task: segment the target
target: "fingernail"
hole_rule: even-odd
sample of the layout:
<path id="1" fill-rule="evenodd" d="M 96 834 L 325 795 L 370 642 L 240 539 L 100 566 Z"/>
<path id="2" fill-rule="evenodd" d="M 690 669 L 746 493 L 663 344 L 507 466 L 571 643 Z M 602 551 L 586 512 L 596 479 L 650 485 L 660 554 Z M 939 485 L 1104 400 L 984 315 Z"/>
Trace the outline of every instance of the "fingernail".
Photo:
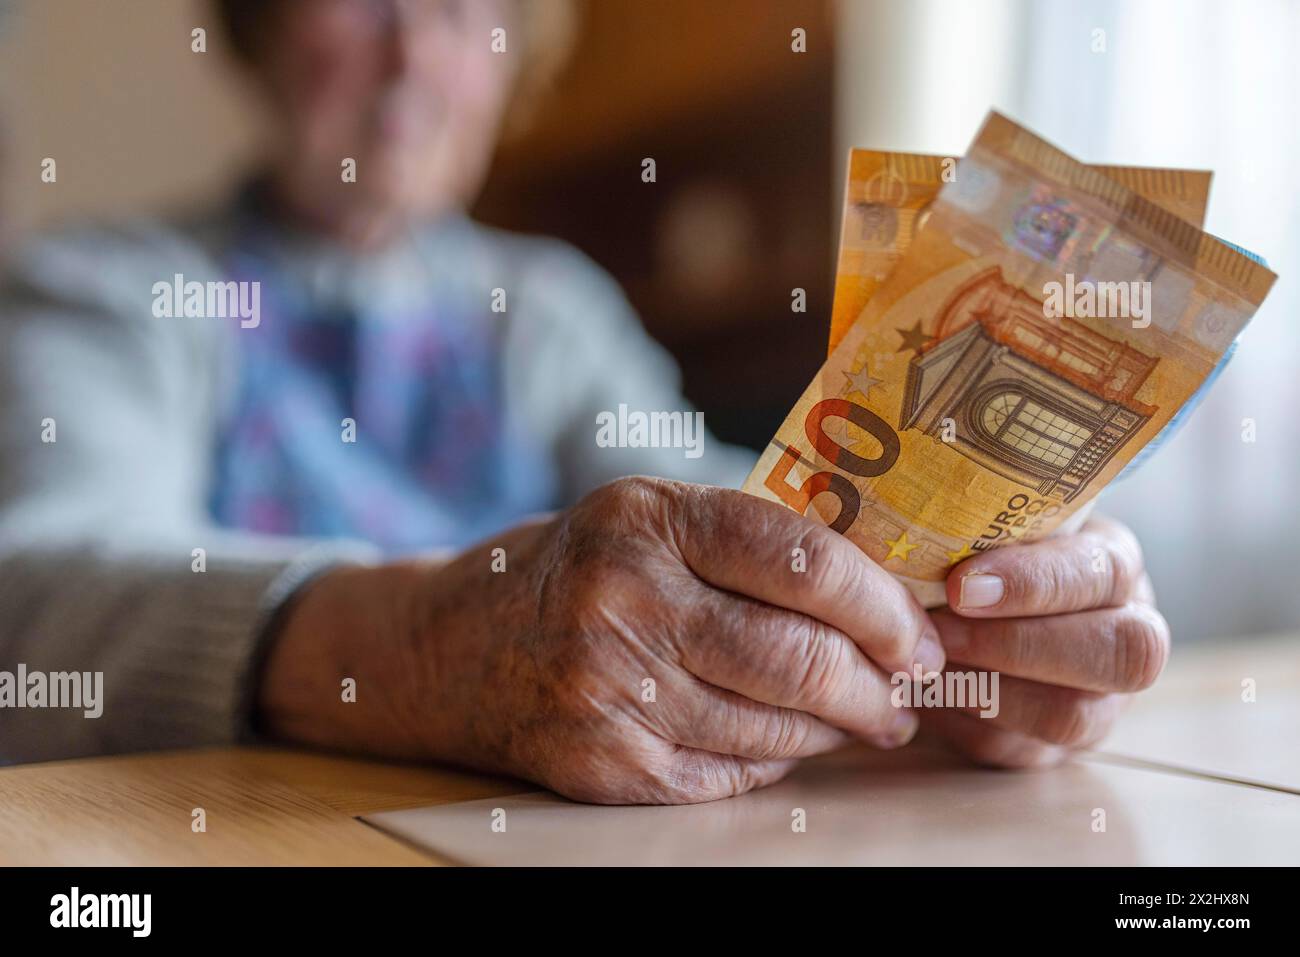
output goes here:
<path id="1" fill-rule="evenodd" d="M 946 659 L 945 651 L 935 632 L 927 631 L 921 637 L 914 651 L 914 663 L 921 666 L 923 674 L 942 671 Z"/>
<path id="2" fill-rule="evenodd" d="M 1004 594 L 1004 582 L 999 576 L 984 574 L 973 574 L 962 577 L 960 586 L 959 608 L 985 608 L 993 606 L 1000 602 Z"/>
<path id="3" fill-rule="evenodd" d="M 919 727 L 919 719 L 912 710 L 901 710 L 895 716 L 883 735 L 883 746 L 887 748 L 896 748 L 904 746 L 915 736 Z"/>

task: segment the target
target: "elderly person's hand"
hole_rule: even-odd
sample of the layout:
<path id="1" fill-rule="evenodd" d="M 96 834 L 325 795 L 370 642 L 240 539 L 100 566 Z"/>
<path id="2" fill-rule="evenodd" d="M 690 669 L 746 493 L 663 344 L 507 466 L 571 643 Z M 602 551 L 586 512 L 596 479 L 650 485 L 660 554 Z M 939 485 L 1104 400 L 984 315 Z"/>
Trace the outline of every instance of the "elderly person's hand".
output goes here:
<path id="1" fill-rule="evenodd" d="M 936 709 L 923 712 L 923 723 L 980 763 L 1013 768 L 1056 764 L 1073 750 L 1093 746 L 1107 734 L 1131 694 L 1154 683 L 1169 653 L 1169 628 L 1154 606 L 1154 596 L 1137 541 L 1129 530 L 1110 519 L 1092 518 L 1078 534 L 988 552 L 957 565 L 947 580 L 948 608 L 934 613 L 952 671 L 984 670 L 1001 672 L 997 717 L 979 718 L 976 707 L 958 711 Z"/>
<path id="2" fill-rule="evenodd" d="M 335 570 L 305 589 L 272 647 L 259 696 L 262 725 L 275 737 L 416 759 L 440 759 L 531 779 L 576 799 L 610 803 L 689 803 L 729 796 L 777 780 L 800 758 L 833 749 L 852 736 L 886 747 L 902 745 L 916 732 L 917 714 L 892 706 L 890 675 L 918 663 L 928 671 L 944 665 L 934 623 L 901 585 L 848 541 L 815 521 L 739 492 L 659 480 L 627 479 L 607 485 L 564 514 L 526 526 L 442 565 L 418 564 Z M 341 682 L 355 679 L 355 703 L 340 701 Z"/>

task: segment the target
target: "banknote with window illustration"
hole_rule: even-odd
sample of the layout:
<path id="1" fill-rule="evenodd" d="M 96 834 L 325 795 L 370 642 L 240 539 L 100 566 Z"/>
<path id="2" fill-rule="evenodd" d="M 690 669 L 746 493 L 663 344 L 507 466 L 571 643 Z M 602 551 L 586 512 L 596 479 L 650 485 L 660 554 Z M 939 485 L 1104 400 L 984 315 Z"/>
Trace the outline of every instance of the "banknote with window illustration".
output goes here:
<path id="1" fill-rule="evenodd" d="M 1201 231 L 1210 175 L 1204 172 L 1085 166 L 1000 114 L 991 113 L 963 159 L 855 151 L 851 163 L 828 359 L 780 428 L 744 485 L 745 490 L 823 520 L 903 581 L 927 606 L 942 604 L 947 569 L 979 551 L 1043 537 L 1069 521 L 1185 408 L 1213 375 L 1276 278 L 1258 259 Z"/>

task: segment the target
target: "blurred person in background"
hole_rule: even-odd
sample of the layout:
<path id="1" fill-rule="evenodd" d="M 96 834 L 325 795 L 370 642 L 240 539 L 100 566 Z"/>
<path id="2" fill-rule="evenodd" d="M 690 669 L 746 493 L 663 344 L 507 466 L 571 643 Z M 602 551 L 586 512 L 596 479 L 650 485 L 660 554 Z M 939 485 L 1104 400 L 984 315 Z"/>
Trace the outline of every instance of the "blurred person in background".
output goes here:
<path id="1" fill-rule="evenodd" d="M 779 778 L 799 759 L 856 739 L 895 748 L 917 732 L 918 715 L 891 707 L 889 673 L 944 667 L 943 641 L 961 649 L 961 664 L 1003 670 L 1001 713 L 991 722 L 960 713 L 926 715 L 949 740 L 981 762 L 1017 766 L 1049 764 L 1103 736 L 1127 694 L 1153 682 L 1169 645 L 1133 535 L 1100 518 L 1077 535 L 971 559 L 949 580 L 952 610 L 927 615 L 897 582 L 845 540 L 814 521 L 722 487 L 741 483 L 754 457 L 702 436 L 698 458 L 682 448 L 608 447 L 597 440 L 599 417 L 628 410 L 690 414 L 669 359 L 643 332 L 614 283 L 577 251 L 554 241 L 490 231 L 463 213 L 482 182 L 509 104 L 547 53 L 537 0 L 221 0 L 216 9 L 275 118 L 277 139 L 261 172 L 227 204 L 195 216 L 72 229 L 27 244 L 15 258 L 0 296 L 0 666 L 104 673 L 102 717 L 37 708 L 1 710 L 0 757 L 17 760 L 266 738 L 416 760 L 443 760 L 529 778 L 575 798 L 621 802 L 684 802 L 727 796 Z M 241 282 L 243 317 L 170 314 L 173 285 Z M 792 548 L 807 550 L 809 575 L 790 574 Z M 508 54 L 491 49 L 496 28 L 504 28 Z"/>

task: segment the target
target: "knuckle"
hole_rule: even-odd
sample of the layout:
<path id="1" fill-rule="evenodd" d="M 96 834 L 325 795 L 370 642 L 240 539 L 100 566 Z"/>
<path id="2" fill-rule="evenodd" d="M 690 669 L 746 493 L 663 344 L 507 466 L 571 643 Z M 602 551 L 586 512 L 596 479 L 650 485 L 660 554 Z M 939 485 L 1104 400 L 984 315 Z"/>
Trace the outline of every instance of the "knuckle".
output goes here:
<path id="1" fill-rule="evenodd" d="M 680 751 L 666 759 L 649 765 L 645 770 L 645 779 L 651 799 L 647 803 L 662 804 L 690 804 L 713 800 L 727 796 L 731 793 L 724 775 L 720 770 L 726 768 L 729 762 L 707 761 L 697 754 L 686 751 Z"/>
<path id="2" fill-rule="evenodd" d="M 1013 749 L 1008 746 L 1009 737 L 1002 735 L 991 734 L 981 736 L 968 744 L 966 749 L 970 758 L 978 764 L 991 767 L 1008 767 L 1015 766 Z"/>
<path id="3" fill-rule="evenodd" d="M 1167 660 L 1169 648 L 1168 626 L 1158 612 L 1147 606 L 1133 604 L 1125 607 L 1117 617 L 1115 627 L 1114 681 L 1117 691 L 1138 691 L 1149 687 L 1156 681 Z"/>
<path id="4" fill-rule="evenodd" d="M 571 799 L 598 804 L 672 804 L 689 803 L 691 797 L 682 780 L 671 771 L 673 755 L 660 745 L 624 740 L 620 743 L 608 742 L 603 746 L 589 747 L 566 753 L 553 774 L 544 776 L 543 784 Z"/>
<path id="5" fill-rule="evenodd" d="M 1140 551 L 1130 533 L 1126 540 L 1116 541 L 1114 536 L 1092 536 L 1085 538 L 1083 549 L 1057 553 L 1047 560 L 1029 553 L 1008 556 L 1009 571 L 1005 581 L 1008 593 L 1017 606 L 1030 608 L 1070 606 L 1077 609 L 1118 606 L 1124 604 L 1137 589 L 1144 573 Z"/>
<path id="6" fill-rule="evenodd" d="M 1079 539 L 1086 550 L 1085 563 L 1094 583 L 1092 607 L 1112 606 L 1117 607 L 1125 604 L 1140 586 L 1145 573 L 1141 546 L 1135 534 L 1124 525 L 1109 518 L 1097 517 L 1089 521 Z"/>
<path id="7" fill-rule="evenodd" d="M 1138 538 L 1132 530 L 1121 523 L 1112 521 L 1110 525 L 1117 550 L 1123 552 L 1128 560 L 1139 568 L 1143 567 L 1144 563 L 1142 547 Z"/>
<path id="8" fill-rule="evenodd" d="M 766 782 L 759 773 L 757 768 L 753 762 L 734 762 L 731 774 L 731 786 L 728 796 L 734 796 L 742 794 L 763 786 Z"/>
<path id="9" fill-rule="evenodd" d="M 1135 537 L 1125 529 L 1125 535 L 1106 549 L 1108 573 L 1105 577 L 1108 586 L 1103 597 L 1107 604 L 1122 605 L 1136 591 L 1144 573 L 1144 569 L 1140 548 Z"/>
<path id="10" fill-rule="evenodd" d="M 780 709 L 767 720 L 758 744 L 753 753 L 746 756 L 758 760 L 768 760 L 788 757 L 797 753 L 805 744 L 809 735 L 807 724 L 796 712 L 788 709 Z"/>
<path id="11" fill-rule="evenodd" d="M 809 590 L 828 599 L 847 601 L 860 600 L 865 582 L 864 576 L 874 567 L 865 553 L 850 545 L 839 535 L 820 525 L 802 530 L 797 544 L 806 554 L 807 568 L 804 584 Z"/>
<path id="12" fill-rule="evenodd" d="M 1002 575 L 1005 584 L 1007 604 L 1022 608 L 1033 608 L 1039 606 L 1051 595 L 1058 594 L 1071 584 L 1060 562 L 1036 560 L 1030 553 L 1016 551 L 1013 546 L 1007 550 L 1005 570 Z"/>
<path id="13" fill-rule="evenodd" d="M 817 710 L 834 700 L 844 666 L 844 649 L 841 643 L 826 641 L 822 625 L 806 618 L 792 628 L 790 645 L 791 658 L 783 670 L 793 677 L 792 692 L 795 700 L 811 710 Z"/>
<path id="14" fill-rule="evenodd" d="M 674 805 L 696 803 L 699 799 L 684 782 L 681 775 L 663 770 L 648 769 L 644 774 L 637 790 L 640 800 L 634 803 L 657 805 Z"/>
<path id="15" fill-rule="evenodd" d="M 864 649 L 872 660 L 883 666 L 887 671 L 891 667 L 896 667 L 908 672 L 925 626 L 919 625 L 903 614 L 889 616 L 889 623 L 886 627 L 878 629 L 871 637 L 870 645 Z M 880 617 L 883 621 L 886 615 L 882 609 Z"/>
<path id="16" fill-rule="evenodd" d="M 632 476 L 617 479 L 596 490 L 593 495 L 599 496 L 603 505 L 622 508 L 632 504 L 653 504 L 658 502 L 666 492 L 671 483 L 665 480 L 642 476 Z"/>
<path id="17" fill-rule="evenodd" d="M 996 648 L 998 665 L 1001 670 L 1013 674 L 1018 674 L 1042 668 L 1051 651 L 1041 640 L 1041 623 L 1033 617 L 1003 621 L 980 623 L 981 627 L 969 629 L 973 645 L 977 640 L 981 649 Z"/>
<path id="18" fill-rule="evenodd" d="M 1097 723 L 1092 703 L 1084 696 L 1069 696 L 1066 700 L 1055 702 L 1044 711 L 1038 724 L 1037 736 L 1048 743 L 1072 748 L 1083 747 L 1092 742 L 1096 736 Z"/>
<path id="19" fill-rule="evenodd" d="M 797 544 L 805 556 L 807 571 L 802 578 L 803 585 L 812 593 L 829 595 L 842 593 L 846 588 L 848 578 L 844 550 L 835 548 L 834 543 L 827 538 L 827 530 L 819 525 L 801 530 Z"/>
<path id="20" fill-rule="evenodd" d="M 1016 734 L 990 735 L 974 744 L 971 749 L 971 758 L 983 766 L 1001 769 L 1027 769 L 1047 766 L 1059 760 L 1059 752 L 1049 745 Z"/>
<path id="21" fill-rule="evenodd" d="M 653 527 L 650 517 L 667 518 L 680 496 L 681 485 L 668 480 L 639 476 L 633 476 L 612 481 L 590 492 L 572 512 L 571 526 L 575 537 L 594 538 L 605 541 L 613 535 L 621 537 L 641 535 L 647 527 Z"/>
<path id="22" fill-rule="evenodd" d="M 863 552 L 856 548 L 846 547 L 843 539 L 823 526 L 817 526 L 802 533 L 798 543 L 806 555 L 807 569 L 803 585 L 827 603 L 857 603 L 863 601 L 873 565 Z M 924 627 L 898 602 L 883 600 L 876 605 L 878 626 L 870 636 L 870 646 L 863 649 L 872 657 L 886 662 L 909 663 Z"/>
<path id="23" fill-rule="evenodd" d="M 1081 609 L 1107 607 L 1116 604 L 1115 596 L 1121 592 L 1121 578 L 1124 574 L 1121 563 L 1114 548 L 1108 545 L 1092 545 L 1081 560 L 1062 560 L 1058 586 L 1062 593 L 1077 596 L 1071 606 Z"/>

